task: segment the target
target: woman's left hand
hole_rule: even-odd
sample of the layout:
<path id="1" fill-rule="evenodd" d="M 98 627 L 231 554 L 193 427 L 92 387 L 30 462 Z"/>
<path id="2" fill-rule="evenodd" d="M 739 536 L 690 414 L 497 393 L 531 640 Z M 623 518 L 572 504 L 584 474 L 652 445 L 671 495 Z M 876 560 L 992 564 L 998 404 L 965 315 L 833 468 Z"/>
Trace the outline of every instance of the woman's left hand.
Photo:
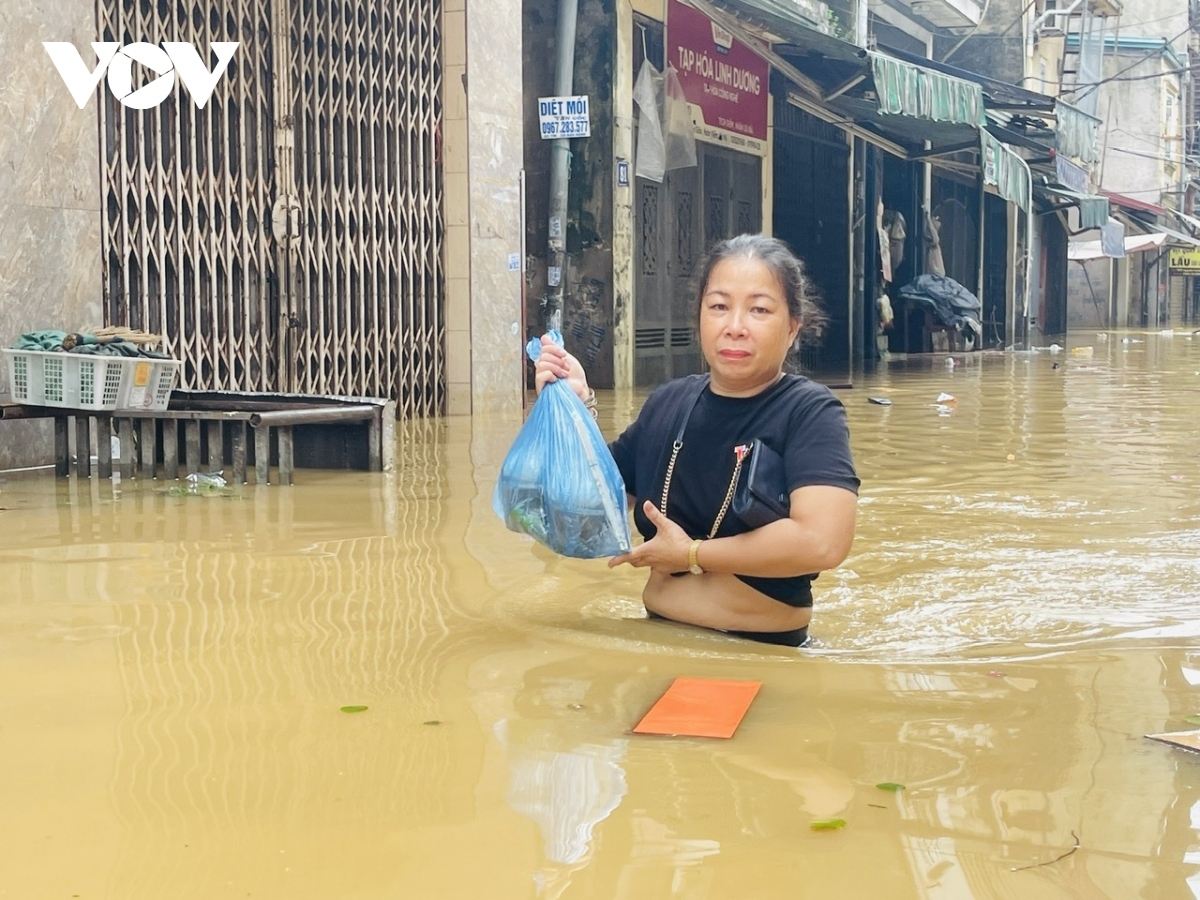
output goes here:
<path id="1" fill-rule="evenodd" d="M 642 510 L 657 530 L 654 538 L 634 548 L 630 552 L 613 557 L 607 564 L 610 568 L 627 563 L 635 567 L 650 567 L 653 571 L 669 574 L 688 570 L 688 554 L 692 540 L 682 528 L 660 512 L 650 501 L 646 501 Z"/>

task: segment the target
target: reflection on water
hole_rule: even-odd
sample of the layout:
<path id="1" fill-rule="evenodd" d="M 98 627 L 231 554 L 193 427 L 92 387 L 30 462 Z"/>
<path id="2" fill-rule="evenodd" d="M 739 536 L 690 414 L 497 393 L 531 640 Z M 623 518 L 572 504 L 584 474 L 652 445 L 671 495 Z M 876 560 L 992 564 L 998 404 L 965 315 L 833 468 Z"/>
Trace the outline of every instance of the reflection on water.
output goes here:
<path id="1" fill-rule="evenodd" d="M 1093 354 L 974 355 L 953 369 L 940 360 L 890 360 L 885 370 L 844 393 L 864 486 L 857 543 L 844 567 L 819 579 L 813 646 L 797 652 L 644 619 L 639 573 L 556 557 L 505 529 L 490 510 L 491 488 L 517 418 L 401 424 L 398 471 L 389 475 L 305 472 L 293 489 L 244 487 L 225 497 L 170 496 L 163 483 L 58 481 L 44 476 L 0 476 L 0 897 L 564 897 L 1172 898 L 1200 896 L 1200 762 L 1141 735 L 1190 727 L 1185 718 L 1200 711 L 1196 602 L 1200 577 L 1200 339 L 1083 335 Z M 677 675 L 759 679 L 765 685 L 732 741 L 633 737 L 629 729 Z M 604 397 L 601 425 L 614 435 L 637 411 L 638 396 Z M 934 399 L 944 390 L 959 398 L 952 415 L 939 416 Z M 843 831 L 813 832 L 812 821 L 845 818 Z M 880 781 L 906 785 L 897 795 L 876 789 Z"/>

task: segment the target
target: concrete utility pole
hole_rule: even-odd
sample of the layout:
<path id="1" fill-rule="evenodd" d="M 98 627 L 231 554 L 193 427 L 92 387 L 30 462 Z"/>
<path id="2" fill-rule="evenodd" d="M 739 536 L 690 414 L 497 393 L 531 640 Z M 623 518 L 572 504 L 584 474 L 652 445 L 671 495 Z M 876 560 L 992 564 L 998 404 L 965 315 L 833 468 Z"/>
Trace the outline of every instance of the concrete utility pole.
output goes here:
<path id="1" fill-rule="evenodd" d="M 545 328 L 561 328 L 562 309 L 566 278 L 566 225 L 569 189 L 570 139 L 560 138 L 552 141 L 551 158 L 547 291 L 543 314 Z M 573 95 L 573 73 L 577 24 L 578 0 L 560 0 L 557 27 L 557 55 L 555 77 L 555 95 L 560 97 Z"/>

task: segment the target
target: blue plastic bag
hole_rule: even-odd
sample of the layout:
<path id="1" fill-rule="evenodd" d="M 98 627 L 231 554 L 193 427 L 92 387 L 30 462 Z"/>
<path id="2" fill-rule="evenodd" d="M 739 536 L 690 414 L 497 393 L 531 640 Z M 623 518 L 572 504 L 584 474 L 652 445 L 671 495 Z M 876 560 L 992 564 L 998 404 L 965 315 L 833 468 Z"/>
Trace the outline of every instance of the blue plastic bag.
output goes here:
<path id="1" fill-rule="evenodd" d="M 545 386 L 506 456 L 493 495 L 493 509 L 510 530 L 525 533 L 561 555 L 585 559 L 614 556 L 632 549 L 623 479 L 592 416 L 566 381 L 561 379 Z M 526 346 L 527 355 L 536 362 L 542 343 L 535 338 Z M 562 335 L 552 330 L 548 335 L 561 347 Z"/>

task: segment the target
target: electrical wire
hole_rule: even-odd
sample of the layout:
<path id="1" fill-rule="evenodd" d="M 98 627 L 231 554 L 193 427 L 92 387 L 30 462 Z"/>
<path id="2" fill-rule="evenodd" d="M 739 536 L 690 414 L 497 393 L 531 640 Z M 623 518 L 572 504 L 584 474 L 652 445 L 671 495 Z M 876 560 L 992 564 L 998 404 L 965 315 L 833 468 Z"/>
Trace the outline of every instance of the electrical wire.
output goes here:
<path id="1" fill-rule="evenodd" d="M 1160 54 L 1177 40 L 1187 34 L 1192 30 L 1190 25 L 1171 39 L 1165 39 L 1162 46 L 1147 53 L 1113 75 L 1096 82 L 1090 82 L 1083 85 L 1076 85 L 1069 91 L 1062 92 L 1076 95 L 1076 103 L 1101 86 L 1114 81 L 1120 76 L 1144 62 Z M 1080 88 L 1086 88 L 1083 93 L 1079 93 Z"/>
<path id="2" fill-rule="evenodd" d="M 1167 77 L 1176 76 L 1182 77 L 1188 74 L 1192 74 L 1200 70 L 1200 65 L 1193 65 L 1180 69 L 1146 75 L 1122 77 L 1115 77 L 1108 80 L 1114 82 L 1131 82 L 1151 80 Z"/>
<path id="3" fill-rule="evenodd" d="M 1035 6 L 1037 0 L 1031 0 L 1017 15 L 1004 30 L 1000 32 L 996 37 L 1003 37 L 1019 23 L 1022 22 L 1029 10 Z"/>

